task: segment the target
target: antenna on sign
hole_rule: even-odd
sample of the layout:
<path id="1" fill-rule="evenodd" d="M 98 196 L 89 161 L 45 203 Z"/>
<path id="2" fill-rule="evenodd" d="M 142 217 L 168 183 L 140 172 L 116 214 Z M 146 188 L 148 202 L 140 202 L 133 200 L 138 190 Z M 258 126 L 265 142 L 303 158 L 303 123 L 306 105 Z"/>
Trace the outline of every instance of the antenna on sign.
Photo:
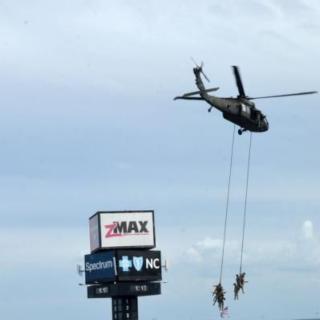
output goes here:
<path id="1" fill-rule="evenodd" d="M 163 265 L 162 266 L 163 269 L 167 272 L 168 272 L 168 262 L 169 261 L 165 260 Z"/>
<path id="2" fill-rule="evenodd" d="M 83 265 L 77 264 L 76 266 L 76 270 L 79 276 L 82 276 L 85 271 L 82 266 Z"/>

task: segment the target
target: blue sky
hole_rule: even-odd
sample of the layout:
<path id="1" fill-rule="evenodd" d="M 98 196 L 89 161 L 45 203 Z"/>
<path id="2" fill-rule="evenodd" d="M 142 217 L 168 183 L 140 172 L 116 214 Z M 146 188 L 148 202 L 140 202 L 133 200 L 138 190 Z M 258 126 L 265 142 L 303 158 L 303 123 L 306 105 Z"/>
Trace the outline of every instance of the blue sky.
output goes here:
<path id="1" fill-rule="evenodd" d="M 158 247 L 170 262 L 162 296 L 140 299 L 140 319 L 216 319 L 219 313 L 210 304 L 210 288 L 218 279 L 232 125 L 224 120 L 219 112 L 208 113 L 204 103 L 171 100 L 175 95 L 195 89 L 190 56 L 203 61 L 212 86 L 220 86 L 219 96 L 231 96 L 237 94 L 230 66 L 239 64 L 246 92 L 253 96 L 319 89 L 320 26 L 319 22 L 320 4 L 317 0 L 268 1 L 263 4 L 255 0 L 231 1 L 98 1 L 4 1 L 0 2 L 0 65 L 1 105 L 0 134 L 1 157 L 0 176 L 1 204 L 0 245 L 1 249 L 0 302 L 2 318 L 13 319 L 99 318 L 111 315 L 109 300 L 87 300 L 84 288 L 77 285 L 81 280 L 75 272 L 75 266 L 89 250 L 88 217 L 98 210 L 155 209 Z M 238 271 L 241 234 L 241 219 L 245 181 L 245 166 L 249 135 L 236 136 L 235 154 L 226 253 L 224 278 L 231 318 L 289 319 L 315 316 L 319 312 L 320 272 L 319 163 L 319 95 L 260 101 L 256 105 L 268 115 L 270 132 L 254 135 L 248 209 L 248 222 L 244 260 L 249 282 L 246 293 L 237 304 L 232 301 L 233 275 Z"/>

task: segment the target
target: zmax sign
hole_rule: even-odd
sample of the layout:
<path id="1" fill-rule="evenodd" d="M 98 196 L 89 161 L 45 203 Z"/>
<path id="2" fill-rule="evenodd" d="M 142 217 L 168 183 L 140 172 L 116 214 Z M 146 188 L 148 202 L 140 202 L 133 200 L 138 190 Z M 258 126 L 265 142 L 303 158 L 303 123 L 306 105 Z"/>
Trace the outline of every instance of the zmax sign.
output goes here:
<path id="1" fill-rule="evenodd" d="M 94 252 L 103 249 L 134 248 L 151 248 L 155 247 L 154 215 L 154 213 L 151 209 L 150 211 L 125 211 L 117 212 L 98 212 L 90 218 L 89 222 L 90 230 L 90 242 L 91 252 Z"/>

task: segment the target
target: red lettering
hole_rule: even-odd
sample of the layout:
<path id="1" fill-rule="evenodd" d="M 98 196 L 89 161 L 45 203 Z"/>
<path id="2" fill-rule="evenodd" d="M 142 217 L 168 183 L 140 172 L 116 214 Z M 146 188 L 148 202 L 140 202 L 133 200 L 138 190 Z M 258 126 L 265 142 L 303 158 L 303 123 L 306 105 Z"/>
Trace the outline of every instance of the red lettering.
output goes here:
<path id="1" fill-rule="evenodd" d="M 104 227 L 108 230 L 105 236 L 106 238 L 113 237 L 118 237 L 122 235 L 120 234 L 118 234 L 114 233 L 114 229 L 117 227 L 117 223 L 115 221 L 114 223 L 109 225 L 105 225 Z"/>

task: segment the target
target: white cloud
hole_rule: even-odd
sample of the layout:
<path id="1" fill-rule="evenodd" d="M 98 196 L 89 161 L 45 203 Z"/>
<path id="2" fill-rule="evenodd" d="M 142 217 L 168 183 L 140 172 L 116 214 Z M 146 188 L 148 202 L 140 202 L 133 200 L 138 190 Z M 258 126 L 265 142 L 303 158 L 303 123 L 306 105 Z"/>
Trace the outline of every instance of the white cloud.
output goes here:
<path id="1" fill-rule="evenodd" d="M 186 250 L 186 253 L 191 260 L 195 262 L 199 263 L 203 262 L 203 258 L 200 252 L 193 247 L 191 247 Z"/>
<path id="2" fill-rule="evenodd" d="M 302 225 L 303 235 L 301 239 L 298 229 L 293 239 L 288 238 L 287 234 L 281 234 L 277 237 L 263 238 L 249 238 L 245 240 L 244 253 L 243 261 L 249 266 L 254 269 L 261 269 L 265 268 L 274 269 L 295 270 L 315 269 L 320 268 L 320 242 L 315 233 L 312 221 L 306 220 Z M 209 268 L 220 262 L 222 250 L 222 239 L 218 238 L 205 237 L 205 238 L 195 241 L 185 252 L 190 262 L 203 267 L 211 261 Z M 240 257 L 241 243 L 240 234 L 238 239 L 233 238 L 226 241 L 225 254 L 225 264 L 230 267 L 238 265 Z"/>
<path id="3" fill-rule="evenodd" d="M 197 242 L 196 247 L 206 250 L 207 249 L 211 249 L 213 250 L 218 249 L 222 247 L 222 240 L 220 239 L 213 239 L 209 237 L 204 238 L 204 239 Z"/>
<path id="4" fill-rule="evenodd" d="M 303 224 L 302 228 L 303 234 L 305 238 L 306 239 L 310 239 L 314 238 L 314 233 L 313 224 L 310 220 L 306 220 Z"/>

